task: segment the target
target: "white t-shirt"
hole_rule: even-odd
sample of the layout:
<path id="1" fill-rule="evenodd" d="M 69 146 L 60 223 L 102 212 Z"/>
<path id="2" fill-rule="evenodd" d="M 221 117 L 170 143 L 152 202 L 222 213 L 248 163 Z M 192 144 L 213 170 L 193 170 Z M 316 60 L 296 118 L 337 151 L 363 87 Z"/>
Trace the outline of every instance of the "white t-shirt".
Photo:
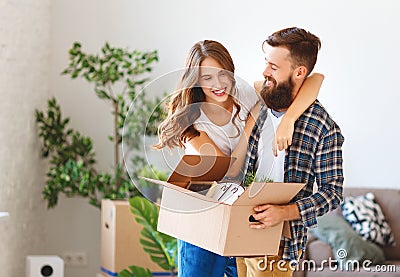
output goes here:
<path id="1" fill-rule="evenodd" d="M 237 101 L 241 107 L 241 109 L 235 120 L 236 125 L 239 129 L 239 136 L 236 128 L 231 120 L 226 124 L 222 126 L 216 125 L 210 120 L 204 112 L 200 109 L 201 114 L 194 124 L 194 127 L 199 131 L 204 131 L 209 137 L 219 148 L 225 155 L 230 156 L 232 152 L 238 143 L 241 135 L 243 132 L 247 117 L 248 117 L 249 113 L 259 99 L 253 87 L 243 80 L 236 77 L 236 84 L 238 92 L 238 97 Z M 185 154 L 199 155 L 198 151 L 192 147 L 190 143 L 186 143 Z M 233 107 L 232 118 L 234 115 L 237 108 Z"/>
<path id="2" fill-rule="evenodd" d="M 270 109 L 267 110 L 268 114 L 265 122 L 261 131 L 260 138 L 258 145 L 258 150 L 257 154 L 258 156 L 256 164 L 257 171 L 256 172 L 256 180 L 259 181 L 267 179 L 271 179 L 275 182 L 283 182 L 284 178 L 284 166 L 285 150 L 278 151 L 278 156 L 276 157 L 273 155 L 272 146 L 273 141 L 276 130 L 282 120 L 283 114 L 278 118 L 272 114 Z"/>

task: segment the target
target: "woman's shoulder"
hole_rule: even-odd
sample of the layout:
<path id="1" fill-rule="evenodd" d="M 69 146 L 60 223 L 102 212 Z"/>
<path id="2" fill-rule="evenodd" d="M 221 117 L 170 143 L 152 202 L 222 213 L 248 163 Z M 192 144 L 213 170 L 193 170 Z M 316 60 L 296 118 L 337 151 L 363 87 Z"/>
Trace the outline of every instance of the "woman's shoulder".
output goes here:
<path id="1" fill-rule="evenodd" d="M 254 94 L 256 94 L 254 87 L 250 85 L 247 81 L 239 77 L 235 76 L 236 81 L 236 85 L 238 89 L 240 92 L 244 92 Z"/>
<path id="2" fill-rule="evenodd" d="M 237 96 L 239 104 L 241 105 L 241 108 L 248 112 L 252 109 L 259 99 L 257 94 L 254 88 L 249 83 L 244 80 L 240 78 L 236 78 L 236 84 L 238 92 L 238 96 Z"/>
<path id="3" fill-rule="evenodd" d="M 194 124 L 200 124 L 204 123 L 209 124 L 210 120 L 206 115 L 202 109 L 200 107 L 200 114 L 198 118 L 194 121 Z"/>

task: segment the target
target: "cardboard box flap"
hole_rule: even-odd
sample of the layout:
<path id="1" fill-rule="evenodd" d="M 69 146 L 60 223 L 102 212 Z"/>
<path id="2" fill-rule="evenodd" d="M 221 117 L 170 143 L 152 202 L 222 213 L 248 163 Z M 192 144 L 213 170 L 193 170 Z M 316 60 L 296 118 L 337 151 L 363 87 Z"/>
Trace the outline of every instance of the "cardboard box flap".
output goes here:
<path id="1" fill-rule="evenodd" d="M 304 187 L 305 183 L 272 183 L 261 183 L 255 182 L 250 185 L 234 203 L 233 205 L 254 206 L 265 204 L 286 204 Z"/>
<path id="2" fill-rule="evenodd" d="M 168 182 L 173 184 L 178 183 L 194 181 L 218 181 L 222 179 L 225 175 L 230 165 L 231 161 L 231 157 L 218 156 L 196 155 L 184 155 L 171 175 L 168 180 Z"/>
<path id="3" fill-rule="evenodd" d="M 139 178 L 152 183 L 163 186 L 163 187 L 167 187 L 185 194 L 202 200 L 214 203 L 219 203 L 219 202 L 213 199 L 201 194 L 197 192 L 191 191 L 178 185 L 172 184 L 166 181 L 156 180 L 158 179 L 152 179 L 140 176 L 139 177 Z"/>

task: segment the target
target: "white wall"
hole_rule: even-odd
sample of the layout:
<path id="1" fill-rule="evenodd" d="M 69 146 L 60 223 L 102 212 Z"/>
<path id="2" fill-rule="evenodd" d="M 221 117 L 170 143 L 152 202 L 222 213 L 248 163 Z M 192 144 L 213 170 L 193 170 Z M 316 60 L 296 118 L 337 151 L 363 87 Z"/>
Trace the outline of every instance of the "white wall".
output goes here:
<path id="1" fill-rule="evenodd" d="M 285 27 L 298 26 L 309 30 L 321 38 L 322 46 L 316 71 L 324 73 L 326 77 L 319 98 L 340 126 L 346 139 L 344 147 L 345 173 L 345 186 L 398 187 L 396 160 L 400 153 L 395 143 L 400 131 L 397 127 L 397 108 L 400 98 L 396 83 L 399 73 L 400 55 L 397 49 L 400 42 L 398 34 L 400 2 L 393 0 L 371 1 L 321 1 L 317 0 L 295 1 L 217 1 L 208 0 L 198 1 L 172 0 L 168 1 L 142 0 L 116 0 L 112 1 L 98 0 L 53 0 L 52 23 L 52 39 L 51 92 L 59 99 L 66 115 L 71 117 L 73 126 L 93 138 L 101 168 L 108 169 L 112 161 L 112 145 L 106 140 L 112 125 L 110 107 L 96 98 L 90 87 L 82 80 L 71 80 L 59 74 L 67 64 L 67 51 L 74 41 L 81 41 L 86 51 L 98 51 L 105 41 L 109 41 L 112 45 L 146 50 L 159 49 L 160 61 L 153 76 L 156 77 L 182 67 L 188 50 L 194 42 L 204 39 L 214 39 L 223 43 L 231 53 L 235 61 L 238 75 L 250 82 L 261 78 L 264 64 L 261 48 L 262 41 L 272 32 Z M 88 249 L 90 259 L 96 261 L 98 254 L 92 247 L 93 241 L 86 245 L 82 243 L 79 247 Z M 83 230 L 85 235 L 94 234 L 93 239 L 98 244 L 99 225 Z M 97 269 L 91 266 L 80 270 L 80 276 L 92 276 Z M 76 205 L 75 213 L 92 208 L 85 203 Z M 73 245 L 74 236 L 64 237 Z M 172 88 L 172 83 L 166 82 L 164 89 Z M 58 224 L 55 217 L 51 225 Z M 60 217 L 66 220 L 61 212 Z"/>
<path id="2" fill-rule="evenodd" d="M 25 256 L 32 254 L 53 254 L 46 251 L 45 242 L 45 218 L 46 212 L 45 205 L 41 199 L 41 192 L 45 174 L 44 165 L 40 157 L 40 148 L 34 114 L 36 108 L 42 107 L 49 95 L 50 41 L 50 1 L 36 1 L 32 0 L 16 1 L 0 0 L 0 146 L 0 211 L 9 211 L 10 217 L 0 218 L 0 275 L 14 277 L 25 276 Z"/>
<path id="3" fill-rule="evenodd" d="M 130 0 L 104 1 L 87 0 L 83 2 L 54 0 L 53 25 L 53 63 L 52 88 L 64 106 L 65 111 L 73 117 L 74 123 L 95 138 L 99 158 L 106 168 L 112 152 L 105 135 L 110 132 L 111 120 L 106 106 L 96 98 L 84 81 L 71 81 L 65 77 L 60 77 L 59 72 L 66 66 L 67 52 L 73 41 L 81 41 L 87 51 L 97 51 L 106 40 L 114 45 L 144 50 L 159 49 L 160 61 L 153 76 L 157 77 L 168 72 L 182 67 L 188 50 L 194 42 L 206 38 L 215 39 L 223 43 L 231 53 L 236 64 L 237 74 L 250 82 L 261 78 L 264 64 L 260 43 L 273 31 L 290 26 L 300 26 L 313 32 L 321 38 L 322 46 L 316 70 L 325 74 L 326 78 L 319 97 L 334 119 L 339 123 L 346 138 L 345 149 L 346 186 L 377 186 L 392 187 L 397 185 L 395 165 L 398 149 L 390 142 L 400 134 L 395 127 L 396 107 L 399 98 L 395 86 L 400 55 L 396 49 L 400 39 L 397 35 L 400 22 L 398 15 L 400 4 L 397 0 L 369 1 L 347 1 L 341 0 L 328 3 L 316 0 L 271 2 L 256 0 L 250 5 L 240 1 L 216 1 L 206 0 L 198 2 L 180 0 L 166 1 L 134 1 Z M 98 117 L 103 121 L 102 126 L 92 124 Z"/>

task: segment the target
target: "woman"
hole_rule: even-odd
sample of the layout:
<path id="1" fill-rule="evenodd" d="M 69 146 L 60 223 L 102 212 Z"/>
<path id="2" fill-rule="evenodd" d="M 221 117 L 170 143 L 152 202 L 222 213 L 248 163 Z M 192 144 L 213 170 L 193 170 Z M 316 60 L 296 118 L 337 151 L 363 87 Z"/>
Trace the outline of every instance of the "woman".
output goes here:
<path id="1" fill-rule="evenodd" d="M 227 156 L 243 157 L 246 149 L 248 136 L 254 125 L 254 119 L 249 115 L 251 110 L 257 111 L 258 97 L 253 88 L 240 80 L 236 81 L 234 77 L 234 65 L 230 54 L 223 45 L 215 41 L 205 40 L 197 43 L 192 47 L 187 58 L 184 72 L 182 76 L 177 90 L 173 93 L 167 106 L 168 110 L 167 118 L 159 125 L 159 142 L 155 147 L 159 149 L 166 147 L 185 147 L 186 154 L 207 154 Z M 237 276 L 235 259 L 218 255 L 183 241 L 178 241 L 178 273 L 180 277 L 193 276 L 204 276 L 221 277 L 225 275 L 229 277 Z M 290 144 L 291 134 L 286 131 L 303 112 L 316 99 L 323 78 L 322 74 L 308 78 L 282 120 L 281 125 L 286 127 L 276 137 L 284 138 L 278 141 L 278 148 L 285 148 Z M 240 142 L 240 147 L 236 147 Z"/>

